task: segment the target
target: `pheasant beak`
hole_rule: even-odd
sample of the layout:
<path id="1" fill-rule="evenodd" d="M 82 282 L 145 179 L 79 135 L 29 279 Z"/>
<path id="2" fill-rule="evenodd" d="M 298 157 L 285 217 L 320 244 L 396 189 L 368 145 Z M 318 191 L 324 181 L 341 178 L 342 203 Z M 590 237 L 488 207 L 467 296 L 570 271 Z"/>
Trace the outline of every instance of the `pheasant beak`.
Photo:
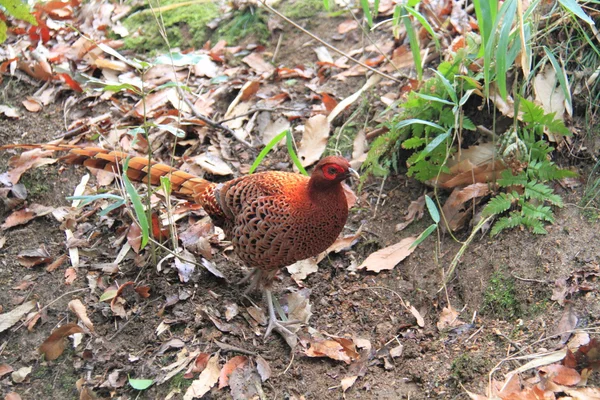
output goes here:
<path id="1" fill-rule="evenodd" d="M 351 176 L 356 179 L 360 179 L 360 176 L 357 171 L 351 168 L 348 168 L 348 170 L 350 174 L 350 176 Z"/>

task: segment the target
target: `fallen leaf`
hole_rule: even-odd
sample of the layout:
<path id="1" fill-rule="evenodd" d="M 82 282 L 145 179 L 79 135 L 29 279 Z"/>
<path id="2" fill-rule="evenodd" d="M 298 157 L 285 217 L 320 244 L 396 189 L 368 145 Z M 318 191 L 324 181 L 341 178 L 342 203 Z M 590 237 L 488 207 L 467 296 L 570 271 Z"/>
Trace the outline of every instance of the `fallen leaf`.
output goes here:
<path id="1" fill-rule="evenodd" d="M 549 379 L 558 384 L 561 385 L 573 386 L 578 384 L 581 380 L 581 376 L 575 369 L 556 364 L 552 364 L 540 368 L 539 370 L 547 374 Z"/>
<path id="2" fill-rule="evenodd" d="M 193 162 L 200 166 L 205 170 L 214 175 L 218 175 L 222 176 L 234 174 L 232 170 L 221 158 L 212 153 L 207 152 L 192 158 Z"/>
<path id="3" fill-rule="evenodd" d="M 354 344 L 350 340 L 342 338 L 337 338 L 331 339 L 310 342 L 310 348 L 305 351 L 305 354 L 310 357 L 327 357 L 336 360 L 342 361 L 349 364 L 354 360 L 358 358 L 355 348 L 353 350 Z"/>
<path id="4" fill-rule="evenodd" d="M 260 75 L 264 73 L 271 74 L 275 69 L 275 67 L 263 59 L 261 55 L 255 52 L 253 52 L 241 60 L 253 69 Z"/>
<path id="5" fill-rule="evenodd" d="M 462 188 L 455 188 L 447 199 L 442 208 L 448 228 L 452 231 L 456 231 L 463 227 L 471 213 L 469 213 L 471 203 L 465 204 L 471 200 L 485 196 L 486 196 L 491 192 L 489 183 L 475 183 Z"/>
<path id="6" fill-rule="evenodd" d="M 391 270 L 400 262 L 410 255 L 416 248 L 411 248 L 412 244 L 416 241 L 417 237 L 408 237 L 393 245 L 380 250 L 368 256 L 366 260 L 357 268 L 362 269 L 366 268 L 367 271 L 379 272 L 383 270 Z"/>
<path id="7" fill-rule="evenodd" d="M 37 265 L 49 263 L 53 260 L 50 255 L 44 247 L 33 250 L 25 250 L 20 252 L 17 256 L 17 260 L 21 265 L 25 267 L 30 268 Z"/>
<path id="8" fill-rule="evenodd" d="M 4 400 L 20 400 L 22 399 L 20 395 L 18 393 L 14 392 L 10 392 L 5 396 Z"/>
<path id="9" fill-rule="evenodd" d="M 298 155 L 301 161 L 302 166 L 306 167 L 311 165 L 318 161 L 326 148 L 330 130 L 329 120 L 323 115 L 315 115 L 306 121 L 302 139 L 299 145 L 298 151 Z"/>
<path id="10" fill-rule="evenodd" d="M 570 304 L 567 304 L 559 321 L 554 334 L 561 335 L 561 343 L 563 344 L 567 342 L 576 326 L 578 321 L 578 318 Z"/>
<path id="11" fill-rule="evenodd" d="M 346 377 L 341 380 L 341 387 L 344 393 L 345 392 L 349 389 L 349 388 L 353 386 L 356 381 L 358 377 L 359 376 L 349 376 L 351 377 Z"/>
<path id="12" fill-rule="evenodd" d="M 20 114 L 19 114 L 17 109 L 16 108 L 5 105 L 0 105 L 0 113 L 8 118 L 16 119 L 20 118 Z"/>
<path id="13" fill-rule="evenodd" d="M 447 328 L 459 326 L 464 324 L 464 322 L 458 319 L 460 313 L 454 309 L 450 304 L 448 307 L 444 307 L 441 313 L 438 321 L 436 324 L 437 328 L 441 331 Z"/>
<path id="14" fill-rule="evenodd" d="M 0 365 L 0 378 L 8 373 L 13 372 L 14 370 L 11 366 L 5 363 L 1 364 Z"/>
<path id="15" fill-rule="evenodd" d="M 75 268 L 71 267 L 70 267 L 65 270 L 65 284 L 68 285 L 72 284 L 76 279 L 77 277 L 77 271 Z"/>
<path id="16" fill-rule="evenodd" d="M 218 388 L 221 389 L 229 385 L 229 377 L 233 372 L 236 368 L 240 368 L 244 366 L 248 362 L 248 358 L 245 356 L 235 356 L 225 363 L 220 371 Z"/>
<path id="17" fill-rule="evenodd" d="M 338 25 L 337 30 L 339 34 L 344 34 L 358 28 L 358 23 L 355 19 L 349 19 L 344 21 Z"/>
<path id="18" fill-rule="evenodd" d="M 15 226 L 25 224 L 35 218 L 49 214 L 54 210 L 52 207 L 48 207 L 37 204 L 32 204 L 32 205 L 23 209 L 15 211 L 8 216 L 5 221 L 0 227 L 0 229 L 5 230 Z"/>
<path id="19" fill-rule="evenodd" d="M 318 271 L 317 260 L 313 257 L 307 259 L 299 261 L 291 265 L 286 267 L 287 271 L 291 274 L 292 278 L 299 285 L 301 285 L 301 281 L 305 279 L 309 275 L 313 273 Z"/>
<path id="20" fill-rule="evenodd" d="M 198 379 L 194 380 L 187 390 L 183 398 L 185 400 L 190 400 L 201 397 L 205 394 L 219 381 L 220 369 L 218 364 L 219 352 L 218 352 L 209 359 L 205 369 L 203 370 Z"/>
<path id="21" fill-rule="evenodd" d="M 423 217 L 424 213 L 425 201 L 425 195 L 421 195 L 417 200 L 411 202 L 408 208 L 404 217 L 405 222 L 397 224 L 394 231 L 398 232 L 404 229 L 415 220 L 419 220 Z"/>
<path id="22" fill-rule="evenodd" d="M 261 378 L 262 382 L 264 382 L 270 378 L 272 374 L 272 372 L 269 364 L 264 358 L 257 354 L 256 359 L 256 367 L 259 374 Z"/>
<path id="23" fill-rule="evenodd" d="M 66 337 L 76 333 L 83 333 L 83 329 L 76 324 L 70 323 L 57 328 L 52 333 L 39 348 L 39 352 L 44 355 L 46 360 L 51 361 L 57 359 L 64 351 L 66 347 Z"/>
<path id="24" fill-rule="evenodd" d="M 68 304 L 68 309 L 75 313 L 79 319 L 84 325 L 84 326 L 90 330 L 90 332 L 94 332 L 94 328 L 93 324 L 89 318 L 87 314 L 86 308 L 82 302 L 78 299 L 73 299 Z"/>
<path id="25" fill-rule="evenodd" d="M 19 369 L 16 371 L 12 372 L 11 377 L 14 383 L 22 383 L 32 371 L 32 367 L 30 366 L 28 367 L 23 367 Z"/>
<path id="26" fill-rule="evenodd" d="M 52 164 L 58 161 L 55 159 L 44 157 L 53 154 L 54 151 L 38 149 L 33 149 L 22 153 L 19 155 L 13 157 L 8 161 L 12 169 L 8 173 L 10 181 L 13 185 L 17 184 L 22 174 L 31 168 L 35 168 L 44 165 Z"/>
<path id="27" fill-rule="evenodd" d="M 19 306 L 7 313 L 0 314 L 0 333 L 8 329 L 18 322 L 19 320 L 29 312 L 36 306 L 36 302 L 32 300 Z"/>

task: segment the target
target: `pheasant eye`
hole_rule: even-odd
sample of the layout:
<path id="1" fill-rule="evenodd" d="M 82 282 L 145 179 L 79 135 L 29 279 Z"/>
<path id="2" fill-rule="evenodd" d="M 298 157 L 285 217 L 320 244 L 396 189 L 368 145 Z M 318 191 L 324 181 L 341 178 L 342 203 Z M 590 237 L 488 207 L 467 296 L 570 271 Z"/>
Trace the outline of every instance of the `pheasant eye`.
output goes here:
<path id="1" fill-rule="evenodd" d="M 337 179 L 339 175 L 343 173 L 343 168 L 337 165 L 329 164 L 330 165 L 325 165 L 322 169 L 325 178 L 329 180 L 333 180 Z"/>

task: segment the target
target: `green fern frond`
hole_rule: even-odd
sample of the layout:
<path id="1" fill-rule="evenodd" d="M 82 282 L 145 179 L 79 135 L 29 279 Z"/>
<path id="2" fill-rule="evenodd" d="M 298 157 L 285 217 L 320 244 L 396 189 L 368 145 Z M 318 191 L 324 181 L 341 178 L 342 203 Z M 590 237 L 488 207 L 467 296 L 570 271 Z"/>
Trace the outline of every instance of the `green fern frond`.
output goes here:
<path id="1" fill-rule="evenodd" d="M 497 182 L 500 187 L 521 186 L 525 186 L 528 180 L 525 174 L 521 173 L 515 176 L 508 170 L 504 170 L 501 174 L 501 178 Z"/>
<path id="2" fill-rule="evenodd" d="M 535 199 L 541 201 L 547 201 L 556 206 L 561 207 L 564 205 L 560 196 L 553 193 L 553 189 L 544 183 L 538 182 L 534 180 L 526 183 L 525 188 L 525 197 Z"/>
<path id="3" fill-rule="evenodd" d="M 498 215 L 508 210 L 512 205 L 515 200 L 514 196 L 510 194 L 504 193 L 500 193 L 489 201 L 485 207 L 482 212 L 483 216 Z"/>
<path id="4" fill-rule="evenodd" d="M 555 219 L 552 211 L 550 207 L 542 204 L 538 205 L 535 205 L 530 202 L 524 201 L 522 205 L 522 213 L 525 218 L 529 218 L 547 222 L 554 223 Z"/>
<path id="5" fill-rule="evenodd" d="M 491 231 L 491 235 L 494 236 L 498 234 L 505 229 L 509 229 L 514 228 L 523 224 L 523 217 L 512 212 L 509 216 L 505 216 L 499 219 L 494 225 Z"/>

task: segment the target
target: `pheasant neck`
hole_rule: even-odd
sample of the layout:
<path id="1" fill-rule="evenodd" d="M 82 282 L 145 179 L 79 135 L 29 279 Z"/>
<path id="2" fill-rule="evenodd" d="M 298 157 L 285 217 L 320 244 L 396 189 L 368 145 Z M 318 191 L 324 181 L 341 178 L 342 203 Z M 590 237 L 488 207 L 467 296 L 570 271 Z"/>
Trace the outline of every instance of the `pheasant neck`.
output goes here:
<path id="1" fill-rule="evenodd" d="M 341 184 L 340 182 L 320 181 L 311 179 L 308 185 L 308 189 L 309 197 L 314 200 L 331 201 L 332 197 L 333 197 L 342 190 Z"/>

